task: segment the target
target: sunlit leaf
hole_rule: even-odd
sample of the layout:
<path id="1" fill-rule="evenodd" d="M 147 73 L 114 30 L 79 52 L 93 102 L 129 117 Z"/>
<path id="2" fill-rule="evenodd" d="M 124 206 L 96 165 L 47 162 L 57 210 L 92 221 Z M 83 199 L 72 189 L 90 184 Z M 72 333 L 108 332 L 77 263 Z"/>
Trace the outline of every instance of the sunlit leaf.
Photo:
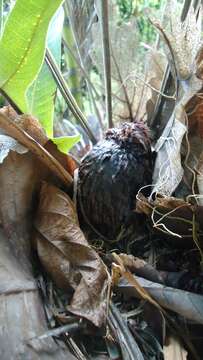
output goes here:
<path id="1" fill-rule="evenodd" d="M 15 5 L 6 23 L 3 36 L 0 42 L 0 87 L 18 106 L 23 112 L 28 112 L 28 107 L 25 95 L 26 90 L 37 74 L 39 70 L 43 60 L 45 48 L 46 36 L 50 20 L 59 6 L 62 2 L 62 0 L 40 0 L 36 1 L 26 0 L 17 0 Z"/>
<path id="2" fill-rule="evenodd" d="M 48 67 L 45 61 L 39 73 L 37 78 L 28 90 L 27 96 L 29 104 L 29 110 L 33 115 L 37 117 L 46 132 L 47 136 L 52 137 L 53 135 L 53 124 L 54 102 L 54 98 L 56 91 L 56 84 Z M 58 65 L 60 65 L 61 55 L 61 36 L 63 24 L 64 16 L 63 8 L 61 7 L 56 13 L 53 18 L 50 24 L 48 32 L 47 45 L 53 56 Z"/>
<path id="3" fill-rule="evenodd" d="M 73 136 L 68 136 L 53 138 L 52 141 L 56 144 L 58 149 L 62 152 L 66 154 L 67 154 L 70 149 L 78 142 L 80 141 L 81 137 L 80 135 L 77 135 Z"/>

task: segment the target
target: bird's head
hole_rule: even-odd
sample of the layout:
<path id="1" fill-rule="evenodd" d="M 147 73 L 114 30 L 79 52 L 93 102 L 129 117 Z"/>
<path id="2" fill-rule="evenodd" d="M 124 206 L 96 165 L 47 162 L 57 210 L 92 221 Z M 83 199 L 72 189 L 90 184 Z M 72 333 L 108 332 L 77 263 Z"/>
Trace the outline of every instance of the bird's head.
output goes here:
<path id="1" fill-rule="evenodd" d="M 137 121 L 137 122 L 130 123 L 126 122 L 121 125 L 121 127 L 117 128 L 112 128 L 108 130 L 107 131 L 105 135 L 105 139 L 109 140 L 113 140 L 121 146 L 124 147 L 130 147 L 134 144 L 141 144 L 147 152 L 148 151 L 149 151 L 151 143 L 150 135 L 150 131 L 147 125 L 141 121 Z"/>

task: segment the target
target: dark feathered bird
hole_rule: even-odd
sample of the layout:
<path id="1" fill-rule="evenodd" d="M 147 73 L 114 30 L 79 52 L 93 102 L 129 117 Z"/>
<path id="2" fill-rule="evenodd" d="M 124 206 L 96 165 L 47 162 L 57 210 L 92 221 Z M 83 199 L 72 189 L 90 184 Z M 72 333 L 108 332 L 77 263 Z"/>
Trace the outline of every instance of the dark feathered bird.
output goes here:
<path id="1" fill-rule="evenodd" d="M 78 194 L 78 202 L 80 210 L 86 220 L 99 232 L 107 238 L 113 240 L 117 238 L 125 230 L 136 221 L 134 212 L 137 192 L 141 187 L 151 183 L 152 179 L 152 166 L 149 130 L 145 124 L 141 122 L 125 123 L 119 128 L 111 129 L 106 132 L 105 139 L 97 144 L 85 157 L 82 162 L 79 169 Z"/>

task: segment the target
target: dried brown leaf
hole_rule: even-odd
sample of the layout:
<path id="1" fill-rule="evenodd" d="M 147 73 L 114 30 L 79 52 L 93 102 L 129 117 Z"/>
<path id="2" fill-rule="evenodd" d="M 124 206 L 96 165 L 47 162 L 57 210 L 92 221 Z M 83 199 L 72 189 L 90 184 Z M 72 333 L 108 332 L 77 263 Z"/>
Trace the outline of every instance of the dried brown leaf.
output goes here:
<path id="1" fill-rule="evenodd" d="M 30 242 L 29 242 L 31 227 L 30 217 L 32 213 L 33 198 L 33 194 L 35 190 L 37 181 L 36 163 L 34 157 L 31 153 L 21 154 L 11 151 L 4 161 L 0 166 L 0 216 L 4 230 L 11 244 L 16 257 L 21 259 L 21 264 L 24 265 L 24 260 L 27 267 L 32 267 L 28 263 L 29 259 L 28 258 L 30 251 Z"/>
<path id="2" fill-rule="evenodd" d="M 44 147 L 68 172 L 73 178 L 74 176 L 74 171 L 78 168 L 79 164 L 79 162 L 76 162 L 76 161 L 71 155 L 60 152 L 55 144 L 50 140 L 44 145 Z"/>
<path id="3" fill-rule="evenodd" d="M 146 262 L 142 259 L 137 258 L 132 255 L 124 254 L 126 253 L 123 253 L 119 254 L 119 258 L 120 257 L 122 261 L 124 266 L 128 268 L 131 272 L 135 272 L 136 270 L 145 266 L 146 264 Z"/>
<path id="4" fill-rule="evenodd" d="M 48 139 L 42 127 L 37 119 L 31 115 L 28 114 L 18 115 L 13 108 L 9 105 L 0 109 L 0 113 L 4 115 L 10 117 L 8 118 L 17 124 L 40 144 L 43 146 L 48 140 Z"/>
<path id="5" fill-rule="evenodd" d="M 196 167 L 195 158 L 198 158 L 199 154 L 202 150 L 202 138 L 197 145 L 195 140 L 188 137 L 188 129 L 190 134 L 193 130 L 201 138 L 202 128 L 202 122 L 201 109 L 199 106 L 200 102 L 202 85 L 201 76 L 197 77 L 195 71 L 195 57 L 196 59 L 196 68 L 201 61 L 201 50 L 199 53 L 199 58 L 196 56 L 201 43 L 201 16 L 197 17 L 191 5 L 187 17 L 184 22 L 179 21 L 177 14 L 177 7 L 175 1 L 169 0 L 166 15 L 166 21 L 163 26 L 157 19 L 152 21 L 162 34 L 169 50 L 168 58 L 172 71 L 175 76 L 176 90 L 176 96 L 178 95 L 174 109 L 170 116 L 166 126 L 155 146 L 155 150 L 158 154 L 156 160 L 153 178 L 154 187 L 153 192 L 159 193 L 169 196 L 176 190 L 181 191 L 181 186 L 185 179 L 191 188 L 187 191 L 186 186 L 183 190 L 185 196 L 194 191 L 193 177 L 194 177 L 193 171 Z M 192 109 L 192 114 L 187 118 L 186 109 L 194 96 L 198 99 L 198 109 Z M 165 107 L 164 101 L 161 109 Z M 159 127 L 163 129 L 163 123 Z"/>
<path id="6" fill-rule="evenodd" d="M 20 143 L 26 147 L 33 153 L 54 173 L 67 187 L 72 185 L 72 178 L 70 175 L 52 155 L 39 143 L 30 135 L 25 131 L 14 121 L 2 113 L 0 111 L 0 126 L 7 134 L 15 139 Z"/>
<path id="7" fill-rule="evenodd" d="M 33 275 L 33 271 L 30 259 L 31 237 L 33 213 L 36 192 L 40 179 L 44 177 L 46 171 L 45 167 L 40 168 L 38 159 L 30 152 L 21 155 L 13 151 L 11 151 L 0 166 L 0 215 L 2 231 L 0 232 L 0 320 L 2 328 L 0 334 L 0 354 L 2 359 L 15 359 L 19 358 L 40 359 L 46 357 L 46 359 L 67 359 L 72 358 L 70 353 L 58 345 L 50 338 L 38 341 L 37 346 L 28 345 L 30 338 L 35 337 L 47 331 L 47 326 L 42 302 L 38 292 L 37 285 Z"/>
<path id="8" fill-rule="evenodd" d="M 45 148 L 64 168 L 66 170 L 73 176 L 75 169 L 79 166 L 75 159 L 68 154 L 65 154 L 59 151 L 56 145 L 52 141 L 48 139 L 42 127 L 37 119 L 31 115 L 28 114 L 18 115 L 12 107 L 9 105 L 0 109 L 0 113 L 9 117 L 9 119 L 16 123 L 19 127 L 34 139 L 34 140 Z M 14 138 L 13 141 L 17 141 Z"/>
<path id="9" fill-rule="evenodd" d="M 188 116 L 188 125 L 190 136 L 199 136 L 202 140 L 203 136 L 203 104 L 201 96 L 197 96 L 196 99 L 196 101 L 194 101 L 193 108 L 190 112 Z M 191 102 L 193 101 L 189 102 L 188 106 L 191 106 L 190 103 L 193 103 Z"/>
<path id="10" fill-rule="evenodd" d="M 129 271 L 125 268 L 123 261 L 119 255 L 115 253 L 114 253 L 112 254 L 115 260 L 118 265 L 113 264 L 112 268 L 112 272 L 118 266 L 120 270 L 121 278 L 121 282 L 123 279 L 127 280 L 127 281 L 137 293 L 142 298 L 147 301 L 151 304 L 155 306 L 161 313 L 162 311 L 161 307 L 151 296 L 137 280 L 135 276 Z"/>
<path id="11" fill-rule="evenodd" d="M 143 290 L 145 290 L 149 294 L 148 296 L 153 298 L 155 303 L 159 304 L 159 306 L 174 311 L 187 319 L 197 322 L 195 323 L 203 324 L 203 296 L 197 294 L 174 288 L 164 286 L 160 284 L 152 282 L 137 276 L 135 276 L 135 280 Z M 119 289 L 124 293 L 128 294 L 128 296 L 140 296 L 139 292 L 129 280 L 126 278 L 120 280 Z"/>
<path id="12" fill-rule="evenodd" d="M 168 2 L 167 19 L 170 26 L 163 26 L 158 19 L 152 21 L 153 25 L 159 30 L 165 41 L 169 49 L 168 57 L 175 72 L 179 79 L 187 79 L 191 76 L 196 55 L 200 47 L 201 41 L 201 20 L 197 21 L 195 12 L 193 6 L 190 7 L 187 17 L 183 23 L 177 18 L 176 5 L 175 0 L 171 0 Z"/>
<path id="13" fill-rule="evenodd" d="M 146 59 L 145 83 L 144 88 L 142 92 L 137 116 L 142 119 L 142 118 L 147 117 L 147 122 L 150 123 L 150 119 L 153 115 L 154 110 L 157 99 L 159 95 L 160 90 L 165 68 L 166 68 L 167 60 L 166 58 L 161 52 L 150 49 L 147 54 Z M 152 89 L 158 90 L 156 91 Z"/>
<path id="14" fill-rule="evenodd" d="M 169 210 L 172 209 L 180 208 L 184 207 L 188 207 L 192 206 L 188 203 L 187 203 L 182 199 L 177 198 L 173 197 L 161 197 L 157 196 L 154 202 L 154 205 L 157 206 L 165 208 Z"/>
<path id="15" fill-rule="evenodd" d="M 148 280 L 153 281 L 159 283 L 164 283 L 164 280 L 161 273 L 158 271 L 151 265 L 142 259 L 135 257 L 132 255 L 123 254 L 119 254 L 119 256 L 123 262 L 124 266 L 133 273 L 134 273 L 139 276 L 146 278 Z"/>
<path id="16" fill-rule="evenodd" d="M 151 215 L 152 209 L 152 207 L 150 203 L 146 197 L 141 193 L 139 193 L 139 197 L 137 198 L 136 205 L 136 210 L 134 210 L 138 213 L 143 213 L 147 215 Z"/>
<path id="17" fill-rule="evenodd" d="M 156 158 L 153 176 L 153 182 L 154 184 L 153 193 L 160 193 L 164 195 L 169 196 L 173 193 L 181 181 L 184 173 L 181 160 L 181 145 L 185 134 L 188 129 L 184 123 L 184 111 L 181 108 L 181 111 L 176 111 L 179 109 L 176 109 L 169 120 L 166 126 L 162 135 L 159 139 L 156 144 L 157 157 Z M 183 121 L 180 121 L 179 118 L 183 120 Z"/>
<path id="18" fill-rule="evenodd" d="M 105 266 L 98 255 L 89 245 L 83 233 L 79 227 L 77 215 L 73 203 L 67 194 L 55 187 L 44 182 L 41 189 L 39 207 L 35 225 L 37 232 L 36 238 L 38 253 L 40 259 L 47 272 L 51 275 L 57 286 L 67 291 L 70 287 L 75 290 L 70 306 L 68 306 L 68 310 L 77 315 L 86 318 L 97 326 L 101 326 L 105 321 L 107 306 L 108 273 Z"/>
<path id="19" fill-rule="evenodd" d="M 30 338 L 35 337 L 47 331 L 47 325 L 43 310 L 43 305 L 41 301 L 33 274 L 32 264 L 30 260 L 32 222 L 37 190 L 40 181 L 48 176 L 49 180 L 53 178 L 52 174 L 39 160 L 34 154 L 26 149 L 23 154 L 16 153 L 16 148 L 23 147 L 16 141 L 17 144 L 15 150 L 8 153 L 0 167 L 0 221 L 3 229 L 0 235 L 0 266 L 1 270 L 0 281 L 1 309 L 0 314 L 2 329 L 0 336 L 0 352 L 5 359 L 24 357 L 33 358 L 43 358 L 45 353 L 47 359 L 54 357 L 56 359 L 72 358 L 70 352 L 57 345 L 51 338 L 40 340 L 32 344 L 29 342 Z M 4 109 L 11 118 L 8 120 L 15 121 L 16 118 L 10 109 Z M 1 117 L 6 115 L 1 112 Z M 11 136 L 11 140 L 15 141 Z"/>
<path id="20" fill-rule="evenodd" d="M 17 124 L 28 134 L 36 141 L 41 145 L 43 146 L 47 143 L 48 139 L 42 127 L 37 119 L 30 115 L 24 114 L 19 116 L 14 120 L 16 124 Z"/>
<path id="21" fill-rule="evenodd" d="M 7 116 L 12 120 L 15 120 L 18 116 L 17 112 L 15 111 L 11 105 L 7 105 L 0 109 L 1 113 L 2 113 Z"/>

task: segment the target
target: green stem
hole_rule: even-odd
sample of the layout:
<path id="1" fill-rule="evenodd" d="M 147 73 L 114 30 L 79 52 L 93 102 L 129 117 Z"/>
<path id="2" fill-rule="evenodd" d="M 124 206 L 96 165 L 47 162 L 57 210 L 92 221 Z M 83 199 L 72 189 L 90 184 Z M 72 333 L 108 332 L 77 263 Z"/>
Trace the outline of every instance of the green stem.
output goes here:
<path id="1" fill-rule="evenodd" d="M 48 65 L 53 76 L 61 93 L 69 107 L 73 115 L 74 115 L 89 137 L 93 144 L 96 144 L 97 141 L 93 133 L 88 124 L 87 120 L 78 105 L 69 88 L 68 87 L 66 82 L 60 70 L 53 57 L 48 49 L 46 49 L 46 54 L 45 58 L 47 65 Z"/>
<path id="2" fill-rule="evenodd" d="M 80 88 L 80 82 L 78 74 L 77 65 L 74 58 L 70 52 L 69 52 L 67 47 L 64 47 L 64 53 L 69 73 L 68 80 L 68 84 L 72 94 L 74 97 L 78 105 L 81 109 L 83 109 L 83 105 Z M 72 31 L 69 22 L 68 18 L 66 17 L 65 19 L 63 31 L 63 37 L 69 48 L 73 49 L 74 47 L 74 41 Z"/>

